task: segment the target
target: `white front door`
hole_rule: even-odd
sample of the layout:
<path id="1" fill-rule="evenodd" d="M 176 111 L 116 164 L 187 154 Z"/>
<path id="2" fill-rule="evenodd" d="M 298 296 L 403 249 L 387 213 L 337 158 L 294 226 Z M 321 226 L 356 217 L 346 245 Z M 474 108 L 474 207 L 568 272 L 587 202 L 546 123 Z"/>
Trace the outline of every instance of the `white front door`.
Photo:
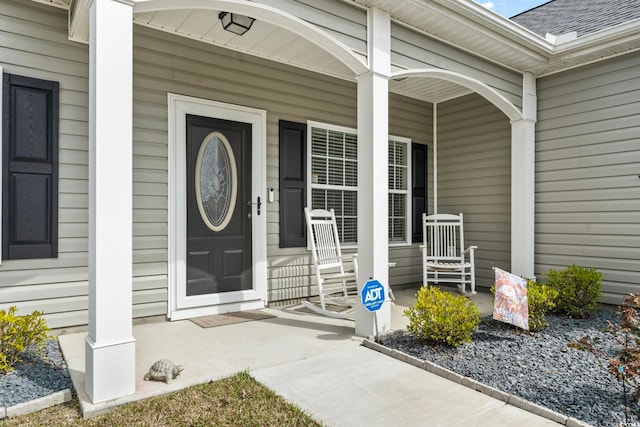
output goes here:
<path id="1" fill-rule="evenodd" d="M 266 303 L 266 189 L 262 186 L 266 179 L 266 115 L 265 111 L 177 95 L 169 94 L 169 317 L 173 320 L 239 310 L 262 308 Z"/>

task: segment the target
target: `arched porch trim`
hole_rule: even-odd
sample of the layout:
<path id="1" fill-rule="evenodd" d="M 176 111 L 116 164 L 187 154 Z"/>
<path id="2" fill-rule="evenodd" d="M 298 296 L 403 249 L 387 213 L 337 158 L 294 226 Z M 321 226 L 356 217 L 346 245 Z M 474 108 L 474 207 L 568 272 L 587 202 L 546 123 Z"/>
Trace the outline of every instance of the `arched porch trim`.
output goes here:
<path id="1" fill-rule="evenodd" d="M 522 112 L 512 103 L 494 89 L 479 80 L 457 73 L 451 71 L 438 69 L 416 69 L 411 70 L 396 72 L 391 75 L 391 80 L 396 79 L 412 77 L 421 77 L 434 78 L 444 80 L 461 85 L 477 93 L 486 99 L 500 110 L 512 121 L 522 120 L 524 118 Z"/>
<path id="2" fill-rule="evenodd" d="M 218 10 L 242 14 L 284 28 L 309 41 L 331 54 L 353 71 L 355 77 L 368 71 L 367 64 L 353 52 L 350 48 L 315 26 L 301 19 L 275 8 L 257 3 L 250 3 L 245 1 L 231 0 L 147 0 L 135 2 L 133 14 L 173 10 L 196 9 Z"/>
<path id="3" fill-rule="evenodd" d="M 391 79 L 414 77 L 436 78 L 459 84 L 482 96 L 507 116 L 511 124 L 511 272 L 529 278 L 534 276 L 535 174 L 535 128 L 537 103 L 535 94 L 536 90 L 535 76 L 529 73 L 524 73 L 523 78 L 522 111 L 494 89 L 478 80 L 450 71 L 438 69 L 419 69 L 396 72 L 391 75 Z M 437 198 L 437 146 L 437 136 L 434 139 L 434 198 Z M 434 114 L 434 135 L 437 135 L 437 117 Z"/>

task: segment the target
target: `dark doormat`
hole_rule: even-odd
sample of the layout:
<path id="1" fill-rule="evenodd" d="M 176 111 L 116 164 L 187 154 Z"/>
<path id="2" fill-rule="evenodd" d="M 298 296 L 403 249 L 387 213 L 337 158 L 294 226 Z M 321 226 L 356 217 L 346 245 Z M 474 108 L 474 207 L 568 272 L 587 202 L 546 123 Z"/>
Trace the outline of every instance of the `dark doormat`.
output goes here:
<path id="1" fill-rule="evenodd" d="M 249 311 L 244 311 L 199 317 L 190 319 L 194 323 L 203 328 L 207 328 L 232 324 L 265 319 L 273 318 L 276 316 L 257 310 L 247 310 Z"/>

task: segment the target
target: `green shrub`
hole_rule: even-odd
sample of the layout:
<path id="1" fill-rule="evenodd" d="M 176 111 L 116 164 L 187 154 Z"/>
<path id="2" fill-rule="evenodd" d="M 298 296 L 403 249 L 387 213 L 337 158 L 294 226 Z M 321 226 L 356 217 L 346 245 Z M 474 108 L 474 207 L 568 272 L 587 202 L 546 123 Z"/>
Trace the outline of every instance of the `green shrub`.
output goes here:
<path id="1" fill-rule="evenodd" d="M 546 285 L 546 284 L 537 282 L 533 280 L 528 280 L 527 285 L 528 313 L 529 315 L 529 330 L 532 332 L 537 332 L 541 330 L 547 325 L 546 314 L 555 308 L 558 295 L 558 291 L 557 290 Z"/>
<path id="2" fill-rule="evenodd" d="M 17 308 L 13 305 L 8 311 L 0 310 L 0 372 L 6 373 L 12 370 L 16 363 L 21 361 L 21 354 L 24 352 L 33 352 L 41 354 L 44 345 L 47 338 L 48 328 L 45 321 L 42 317 L 43 312 L 35 311 L 31 315 L 16 316 Z"/>
<path id="3" fill-rule="evenodd" d="M 471 341 L 471 333 L 478 325 L 480 321 L 480 312 L 474 303 L 463 296 L 455 296 L 436 287 L 421 287 L 416 296 L 416 302 L 413 308 L 406 309 L 404 313 L 409 319 L 407 330 L 417 338 L 423 340 L 438 343 L 442 343 L 452 346 L 457 346 L 465 342 Z"/>
<path id="4" fill-rule="evenodd" d="M 602 274 L 593 268 L 586 268 L 572 265 L 560 271 L 550 270 L 545 274 L 546 278 L 546 284 L 550 287 L 558 291 L 555 311 L 566 314 L 570 317 L 581 318 L 589 317 L 598 305 L 601 289 Z"/>

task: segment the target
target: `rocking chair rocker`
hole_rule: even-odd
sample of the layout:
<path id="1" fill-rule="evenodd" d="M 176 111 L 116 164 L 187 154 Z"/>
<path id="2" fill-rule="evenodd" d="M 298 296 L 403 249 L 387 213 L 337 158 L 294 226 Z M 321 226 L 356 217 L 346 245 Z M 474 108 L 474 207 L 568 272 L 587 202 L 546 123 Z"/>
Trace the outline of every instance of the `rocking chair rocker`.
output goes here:
<path id="1" fill-rule="evenodd" d="M 423 258 L 423 285 L 428 286 L 430 282 L 434 284 L 445 283 L 456 283 L 460 291 L 464 294 L 466 293 L 466 285 L 470 284 L 471 294 L 475 294 L 475 277 L 474 252 L 478 246 L 471 246 L 464 248 L 463 214 L 458 215 L 444 214 L 429 215 L 423 214 L 423 235 L 424 243 L 421 247 Z"/>
<path id="2" fill-rule="evenodd" d="M 347 309 L 355 306 L 357 294 L 357 254 L 342 257 L 341 249 L 334 210 L 327 211 L 319 209 L 310 210 L 307 206 L 304 210 L 317 282 L 319 294 L 320 306 L 309 301 L 302 301 L 305 306 L 317 313 L 332 317 L 355 320 L 355 312 Z M 353 270 L 349 271 L 345 270 L 343 260 L 352 258 Z M 326 305 L 334 305 L 347 307 L 346 311 L 342 312 L 328 309 Z"/>

